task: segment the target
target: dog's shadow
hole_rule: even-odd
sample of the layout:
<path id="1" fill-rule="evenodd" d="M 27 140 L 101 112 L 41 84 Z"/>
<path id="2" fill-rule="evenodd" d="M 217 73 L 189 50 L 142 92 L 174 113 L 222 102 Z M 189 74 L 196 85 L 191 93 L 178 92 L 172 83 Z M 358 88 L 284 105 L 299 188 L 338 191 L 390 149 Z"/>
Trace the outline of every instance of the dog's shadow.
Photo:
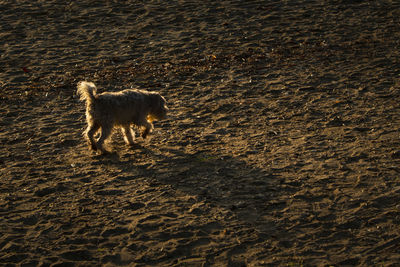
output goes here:
<path id="1" fill-rule="evenodd" d="M 218 155 L 206 150 L 190 152 L 184 150 L 184 146 L 157 146 L 150 143 L 145 144 L 136 144 L 131 147 L 113 152 L 107 155 L 96 156 L 100 162 L 111 165 L 120 171 L 121 175 L 128 177 L 147 177 L 157 183 L 169 185 L 176 189 L 199 197 L 199 198 L 233 212 L 244 221 L 258 224 L 258 223 L 266 208 L 264 203 L 269 203 L 271 194 L 276 191 L 276 183 L 279 178 L 266 170 L 251 166 L 244 161 L 228 155 Z M 273 209 L 280 209 L 282 206 L 274 206 Z M 255 201 L 255 192 L 257 192 L 257 200 Z M 264 230 L 262 226 L 258 230 Z M 114 146 L 115 150 L 119 148 Z"/>

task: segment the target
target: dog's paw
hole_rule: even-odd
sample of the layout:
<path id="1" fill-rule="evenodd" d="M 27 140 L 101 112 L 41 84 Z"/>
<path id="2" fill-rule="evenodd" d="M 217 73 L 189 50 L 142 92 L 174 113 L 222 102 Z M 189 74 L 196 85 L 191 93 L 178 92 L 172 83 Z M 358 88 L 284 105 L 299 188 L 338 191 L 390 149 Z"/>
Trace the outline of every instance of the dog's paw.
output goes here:
<path id="1" fill-rule="evenodd" d="M 98 154 L 103 155 L 108 155 L 112 153 L 111 151 L 104 149 L 100 149 L 102 150 L 98 150 Z"/>
<path id="2" fill-rule="evenodd" d="M 94 151 L 97 151 L 97 149 L 96 145 L 92 144 L 93 145 L 89 145 L 89 148 Z"/>
<path id="3" fill-rule="evenodd" d="M 97 147 L 96 144 L 89 141 L 87 143 L 90 150 L 95 151 L 97 151 Z"/>
<path id="4" fill-rule="evenodd" d="M 135 150 L 138 149 L 143 149 L 143 146 L 141 144 L 135 143 L 133 145 L 132 143 L 129 147 L 129 149 Z"/>
<path id="5" fill-rule="evenodd" d="M 144 139 L 146 139 L 150 132 L 150 131 L 146 129 L 147 130 L 145 130 L 141 133 L 141 137 Z"/>

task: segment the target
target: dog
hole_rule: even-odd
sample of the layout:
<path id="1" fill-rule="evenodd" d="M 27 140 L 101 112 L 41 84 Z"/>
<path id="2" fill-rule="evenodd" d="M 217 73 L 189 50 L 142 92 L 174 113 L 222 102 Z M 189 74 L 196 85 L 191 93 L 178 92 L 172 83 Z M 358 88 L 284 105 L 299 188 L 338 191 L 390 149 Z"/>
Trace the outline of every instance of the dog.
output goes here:
<path id="1" fill-rule="evenodd" d="M 89 148 L 95 151 L 99 150 L 102 154 L 108 152 L 104 147 L 105 141 L 111 136 L 113 128 L 121 128 L 125 142 L 129 145 L 133 145 L 135 138 L 135 130 L 131 127 L 135 126 L 141 130 L 141 135 L 144 140 L 154 129 L 152 122 L 156 120 L 162 120 L 166 118 L 168 110 L 165 98 L 158 93 L 144 90 L 128 89 L 118 92 L 105 92 L 97 95 L 97 89 L 94 83 L 85 81 L 80 81 L 77 86 L 77 93 L 82 101 L 86 101 L 86 118 L 88 126 L 84 133 L 84 135 L 89 144 Z M 100 135 L 97 141 L 95 141 L 95 134 L 100 130 Z"/>

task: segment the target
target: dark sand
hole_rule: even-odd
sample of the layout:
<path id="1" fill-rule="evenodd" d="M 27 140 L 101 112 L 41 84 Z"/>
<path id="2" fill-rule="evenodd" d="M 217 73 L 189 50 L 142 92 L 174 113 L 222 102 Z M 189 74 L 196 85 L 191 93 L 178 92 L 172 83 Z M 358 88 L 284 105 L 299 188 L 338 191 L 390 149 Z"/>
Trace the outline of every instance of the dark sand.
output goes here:
<path id="1" fill-rule="evenodd" d="M 63 4 L 59 1 L 1 1 L 0 6 L 0 150 L 0 264 L 7 266 L 89 266 L 110 265 L 155 266 L 400 266 L 400 248 L 400 5 L 398 1 L 271 1 L 125 1 L 80 1 Z M 127 147 L 118 133 L 109 145 L 114 152 L 105 157 L 90 152 L 81 134 L 85 128 L 84 105 L 75 96 L 76 84 L 80 79 L 96 82 L 100 92 L 107 90 L 115 91 L 132 87 L 157 91 L 165 96 L 171 109 L 171 119 L 155 123 L 156 129 L 149 142 L 138 138 L 136 148 Z"/>

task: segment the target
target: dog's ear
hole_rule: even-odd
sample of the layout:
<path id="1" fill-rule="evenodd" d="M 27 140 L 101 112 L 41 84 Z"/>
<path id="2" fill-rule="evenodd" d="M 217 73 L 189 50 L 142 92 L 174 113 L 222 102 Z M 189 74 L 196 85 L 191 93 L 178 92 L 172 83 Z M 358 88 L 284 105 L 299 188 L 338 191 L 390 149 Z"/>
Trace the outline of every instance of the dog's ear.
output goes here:
<path id="1" fill-rule="evenodd" d="M 166 102 L 165 98 L 160 95 L 161 94 L 155 93 L 151 95 L 151 103 L 150 105 L 156 109 L 158 109 L 156 110 L 162 109 L 166 107 Z"/>
<path id="2" fill-rule="evenodd" d="M 155 108 L 153 109 L 157 109 L 159 108 L 161 104 L 160 101 L 161 103 L 160 96 L 158 94 L 152 93 L 150 96 L 150 107 Z"/>
<path id="3" fill-rule="evenodd" d="M 160 104 L 159 102 L 160 108 L 166 107 L 166 101 L 164 97 L 160 95 L 159 98 Z"/>

